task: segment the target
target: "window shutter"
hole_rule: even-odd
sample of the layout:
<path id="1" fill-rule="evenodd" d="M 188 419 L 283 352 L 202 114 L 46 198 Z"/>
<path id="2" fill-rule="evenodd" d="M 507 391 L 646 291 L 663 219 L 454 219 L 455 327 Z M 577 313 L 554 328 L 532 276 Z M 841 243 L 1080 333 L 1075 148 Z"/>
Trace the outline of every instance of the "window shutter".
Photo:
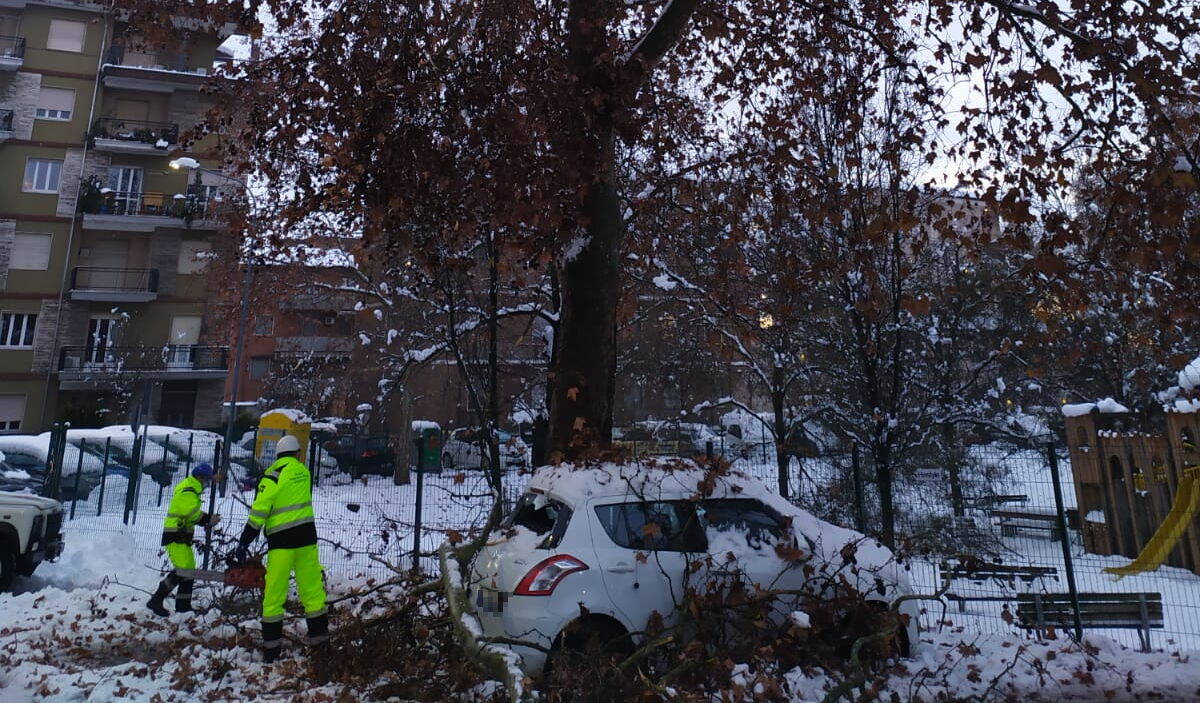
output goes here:
<path id="1" fill-rule="evenodd" d="M 50 23 L 47 44 L 47 49 L 74 52 L 82 52 L 86 30 L 86 25 L 81 22 L 59 19 L 52 19 Z"/>
<path id="2" fill-rule="evenodd" d="M 49 110 L 66 111 L 73 111 L 75 100 L 75 90 L 43 86 L 40 89 L 37 105 L 38 108 Z"/>
<path id="3" fill-rule="evenodd" d="M 5 429 L 14 430 L 19 429 L 20 423 L 23 419 L 25 413 L 26 397 L 24 394 L 0 394 L 0 429 Z"/>
<path id="4" fill-rule="evenodd" d="M 9 265 L 10 269 L 33 270 L 47 270 L 51 253 L 52 238 L 50 234 L 19 232 L 15 234 L 13 248 Z"/>

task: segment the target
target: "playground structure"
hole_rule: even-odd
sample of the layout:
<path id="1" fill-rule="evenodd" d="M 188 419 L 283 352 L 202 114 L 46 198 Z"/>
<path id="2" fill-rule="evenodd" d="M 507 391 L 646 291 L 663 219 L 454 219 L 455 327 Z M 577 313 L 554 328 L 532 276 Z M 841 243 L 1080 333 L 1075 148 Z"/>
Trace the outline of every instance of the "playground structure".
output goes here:
<path id="1" fill-rule="evenodd" d="M 1092 411 L 1065 417 L 1077 503 L 1082 526 L 1084 549 L 1095 554 L 1124 556 L 1134 560 L 1130 564 L 1106 570 L 1120 577 L 1155 569 L 1164 563 L 1200 574 L 1200 526 L 1195 516 L 1200 507 L 1200 414 L 1194 406 L 1166 408 L 1161 420 L 1165 428 L 1157 432 L 1148 431 L 1151 421 L 1141 414 Z"/>

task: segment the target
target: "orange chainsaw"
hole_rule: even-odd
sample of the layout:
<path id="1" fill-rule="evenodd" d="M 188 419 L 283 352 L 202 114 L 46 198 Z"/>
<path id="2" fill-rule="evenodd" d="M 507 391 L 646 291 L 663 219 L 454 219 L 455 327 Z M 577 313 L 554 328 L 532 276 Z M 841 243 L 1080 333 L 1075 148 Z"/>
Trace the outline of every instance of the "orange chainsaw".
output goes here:
<path id="1" fill-rule="evenodd" d="M 265 585 L 265 568 L 262 564 L 261 558 L 254 557 L 240 564 L 231 566 L 225 570 L 194 570 L 194 580 L 220 583 L 242 589 L 263 589 Z"/>

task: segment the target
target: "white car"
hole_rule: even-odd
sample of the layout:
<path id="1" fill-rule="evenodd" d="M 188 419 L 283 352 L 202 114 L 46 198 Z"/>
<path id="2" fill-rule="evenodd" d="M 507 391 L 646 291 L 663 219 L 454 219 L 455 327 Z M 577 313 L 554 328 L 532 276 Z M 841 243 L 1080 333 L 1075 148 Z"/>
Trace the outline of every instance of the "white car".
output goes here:
<path id="1" fill-rule="evenodd" d="M 488 463 L 483 450 L 482 433 L 478 428 L 459 428 L 452 431 L 443 443 L 442 454 L 442 467 L 449 469 L 459 468 L 466 469 L 477 469 L 485 467 Z M 527 462 L 527 445 L 517 436 L 501 431 L 499 433 L 501 460 L 505 468 L 524 467 Z"/>
<path id="2" fill-rule="evenodd" d="M 546 467 L 537 471 L 504 527 L 493 534 L 473 564 L 468 594 L 485 636 L 527 642 L 532 646 L 513 645 L 527 674 L 537 675 L 566 637 L 594 631 L 603 642 L 643 631 L 655 611 L 670 623 L 686 588 L 701 580 L 738 570 L 748 582 L 773 590 L 800 590 L 827 596 L 829 582 L 842 576 L 875 607 L 886 609 L 898 597 L 911 592 L 906 574 L 897 565 L 890 551 L 857 533 L 825 523 L 770 492 L 761 481 L 734 471 L 706 485 L 704 471 L 694 468 L 674 469 L 644 464 L 586 469 Z M 910 599 L 899 606 L 907 621 L 898 638 L 902 654 L 917 643 L 918 605 Z M 785 560 L 774 547 L 781 542 L 792 550 L 780 550 L 792 560 L 799 549 L 804 565 L 816 568 L 816 578 L 806 577 L 801 562 Z M 794 611 L 779 600 L 774 608 L 781 619 Z M 853 566 L 841 555 L 854 552 Z M 713 569 L 688 568 L 713 563 Z M 843 552 L 853 542 L 858 547 Z"/>
<path id="3" fill-rule="evenodd" d="M 64 515 L 63 505 L 55 500 L 29 494 L 0 492 L 0 593 L 9 590 L 16 575 L 30 576 L 42 561 L 54 561 L 63 551 L 63 539 L 61 531 Z"/>

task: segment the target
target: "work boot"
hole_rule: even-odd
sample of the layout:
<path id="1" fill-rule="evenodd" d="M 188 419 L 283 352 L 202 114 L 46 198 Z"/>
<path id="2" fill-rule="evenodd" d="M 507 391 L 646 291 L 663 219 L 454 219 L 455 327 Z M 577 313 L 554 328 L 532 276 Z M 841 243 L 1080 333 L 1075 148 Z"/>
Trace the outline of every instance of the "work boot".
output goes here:
<path id="1" fill-rule="evenodd" d="M 278 657 L 281 650 L 283 624 L 281 620 L 270 622 L 262 622 L 263 657 L 263 661 L 268 664 L 273 663 Z"/>
<path id="2" fill-rule="evenodd" d="M 160 617 L 167 617 L 169 613 L 165 606 L 165 599 L 170 593 L 174 585 L 170 578 L 162 582 L 147 604 L 148 608 Z"/>
<path id="3" fill-rule="evenodd" d="M 191 604 L 191 600 L 194 582 L 192 579 L 186 579 L 181 581 L 176 595 L 175 604 L 177 613 L 187 613 L 194 612 Z"/>
<path id="4" fill-rule="evenodd" d="M 328 640 L 329 636 L 328 627 L 328 614 L 322 614 L 314 617 L 307 618 L 307 643 L 310 645 L 317 645 Z"/>

